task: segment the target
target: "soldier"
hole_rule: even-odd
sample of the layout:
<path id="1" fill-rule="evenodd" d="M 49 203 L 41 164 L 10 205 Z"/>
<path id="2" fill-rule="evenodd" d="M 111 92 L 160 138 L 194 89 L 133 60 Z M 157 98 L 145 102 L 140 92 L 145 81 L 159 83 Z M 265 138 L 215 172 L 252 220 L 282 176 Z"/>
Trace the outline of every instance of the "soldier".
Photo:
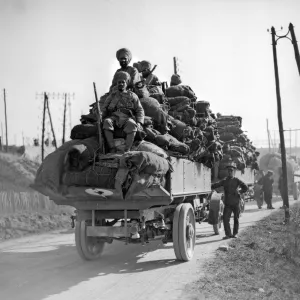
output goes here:
<path id="1" fill-rule="evenodd" d="M 145 60 L 140 63 L 142 75 L 145 81 L 144 81 L 146 85 L 161 85 L 161 84 L 157 76 L 152 73 L 151 72 L 152 67 L 150 62 Z"/>
<path id="2" fill-rule="evenodd" d="M 264 199 L 267 205 L 267 209 L 274 209 L 274 207 L 272 205 L 273 186 L 274 180 L 272 176 L 273 176 L 273 171 L 269 170 L 268 170 L 267 174 L 259 180 L 259 184 L 261 184 L 264 195 Z"/>
<path id="3" fill-rule="evenodd" d="M 247 185 L 239 179 L 234 176 L 235 174 L 236 167 L 235 163 L 232 163 L 227 166 L 228 176 L 224 179 L 216 183 L 212 184 L 212 189 L 217 188 L 222 186 L 224 189 L 224 204 L 223 221 L 225 233 L 226 236 L 223 239 L 235 238 L 238 233 L 239 226 L 240 206 L 241 197 L 238 189 L 241 188 L 241 193 L 245 193 L 248 189 Z M 233 236 L 231 233 L 230 222 L 230 218 L 233 211 L 234 217 L 234 223 Z"/>
<path id="4" fill-rule="evenodd" d="M 116 152 L 113 136 L 115 126 L 122 128 L 126 134 L 125 148 L 125 152 L 130 151 L 138 128 L 142 131 L 142 125 L 144 122 L 144 111 L 138 97 L 132 92 L 125 89 L 130 81 L 130 75 L 126 72 L 120 71 L 115 74 L 114 79 L 117 83 L 117 90 L 112 92 L 106 99 L 103 105 L 103 109 L 102 116 L 104 119 L 103 125 L 104 133 L 110 152 L 112 153 Z"/>
<path id="5" fill-rule="evenodd" d="M 127 86 L 127 88 L 133 88 L 135 83 L 140 82 L 141 80 L 140 75 L 137 69 L 133 67 L 129 66 L 129 64 L 132 58 L 132 54 L 131 54 L 130 50 L 129 50 L 125 48 L 121 48 L 123 49 L 119 49 L 116 53 L 116 57 L 118 60 L 120 64 L 121 68 L 117 70 L 115 74 L 122 71 L 128 73 L 130 76 L 130 80 Z M 117 82 L 114 75 L 111 87 L 110 88 L 110 92 L 117 84 Z"/>

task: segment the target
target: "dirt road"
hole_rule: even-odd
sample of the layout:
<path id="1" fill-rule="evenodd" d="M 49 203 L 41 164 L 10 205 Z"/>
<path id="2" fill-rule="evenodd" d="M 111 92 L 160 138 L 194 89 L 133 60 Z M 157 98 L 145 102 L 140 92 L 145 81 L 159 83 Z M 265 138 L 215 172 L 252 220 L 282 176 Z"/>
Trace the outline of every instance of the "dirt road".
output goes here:
<path id="1" fill-rule="evenodd" d="M 222 231 L 221 236 L 214 236 L 212 226 L 205 224 L 197 225 L 197 234 L 195 254 L 193 260 L 187 263 L 177 263 L 171 243 L 164 246 L 161 242 L 153 242 L 145 246 L 135 245 L 125 245 L 117 241 L 107 246 L 101 260 L 94 262 L 85 262 L 81 260 L 76 251 L 74 243 L 74 234 L 72 230 L 23 238 L 0 243 L 0 299 L 11 300 L 19 299 L 24 300 L 82 300 L 107 299 L 112 300 L 133 299 L 186 299 L 182 292 L 186 284 L 197 279 L 201 276 L 201 269 L 207 258 L 211 257 L 220 244 L 224 244 Z M 246 210 L 241 219 L 241 228 L 243 229 L 272 212 L 266 209 L 258 210 L 256 204 L 252 202 L 246 205 Z M 274 206 L 278 208 L 282 202 L 277 202 Z"/>

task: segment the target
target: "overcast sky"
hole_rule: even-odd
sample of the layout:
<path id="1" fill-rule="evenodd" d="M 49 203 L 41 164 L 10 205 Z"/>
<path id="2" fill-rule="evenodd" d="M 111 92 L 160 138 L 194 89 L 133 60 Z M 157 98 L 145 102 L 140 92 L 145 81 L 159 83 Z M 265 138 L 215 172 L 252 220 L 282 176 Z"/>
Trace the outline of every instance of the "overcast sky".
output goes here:
<path id="1" fill-rule="evenodd" d="M 0 85 L 1 91 L 0 120 L 4 127 L 3 88 L 7 91 L 9 143 L 22 143 L 22 133 L 29 138 L 40 136 L 42 119 L 42 98 L 35 94 L 44 92 L 76 94 L 71 101 L 71 126 L 79 123 L 81 113 L 88 113 L 89 105 L 94 99 L 92 82 L 96 82 L 99 96 L 107 91 L 118 63 L 115 57 L 116 50 L 122 47 L 127 47 L 133 52 L 133 61 L 147 59 L 158 66 L 155 72 L 160 79 L 169 81 L 173 71 L 172 58 L 177 55 L 180 65 L 180 73 L 184 82 L 192 87 L 199 100 L 210 101 L 212 110 L 217 113 L 239 115 L 243 117 L 243 127 L 253 141 L 267 140 L 266 121 L 268 117 L 270 129 L 278 130 L 274 71 L 271 40 L 271 35 L 266 30 L 272 26 L 279 30 L 278 34 L 287 34 L 289 22 L 294 23 L 296 36 L 300 41 L 300 1 L 252 0 L 187 0 L 183 1 L 103 0 L 82 1 L 78 0 L 0 0 Z M 295 61 L 292 44 L 288 39 L 281 39 L 277 45 L 284 124 L 285 129 L 300 128 L 299 108 L 300 80 Z M 53 116 L 57 138 L 61 140 L 62 131 L 63 99 L 50 98 L 50 106 Z M 51 130 L 47 121 L 47 131 Z"/>

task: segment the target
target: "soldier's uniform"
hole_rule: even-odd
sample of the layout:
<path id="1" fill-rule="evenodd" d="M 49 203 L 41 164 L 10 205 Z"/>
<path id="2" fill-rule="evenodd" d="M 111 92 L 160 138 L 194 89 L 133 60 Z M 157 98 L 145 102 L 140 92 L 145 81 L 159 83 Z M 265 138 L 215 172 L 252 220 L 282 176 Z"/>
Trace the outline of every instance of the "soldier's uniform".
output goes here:
<path id="1" fill-rule="evenodd" d="M 144 124 L 144 111 L 142 107 L 138 97 L 132 92 L 127 90 L 123 92 L 117 90 L 110 94 L 105 101 L 103 107 L 103 118 L 105 118 L 103 123 L 103 127 L 107 142 L 110 149 L 114 149 L 113 133 L 115 126 L 122 128 L 126 134 L 126 150 L 130 150 L 138 127 L 137 123 Z"/>

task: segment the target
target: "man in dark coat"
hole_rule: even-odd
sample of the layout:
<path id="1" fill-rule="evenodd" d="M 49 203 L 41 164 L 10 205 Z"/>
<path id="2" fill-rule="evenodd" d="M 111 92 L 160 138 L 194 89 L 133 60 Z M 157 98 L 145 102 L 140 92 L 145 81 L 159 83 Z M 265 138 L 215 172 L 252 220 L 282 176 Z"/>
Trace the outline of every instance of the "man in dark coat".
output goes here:
<path id="1" fill-rule="evenodd" d="M 261 178 L 259 182 L 262 186 L 262 188 L 264 195 L 264 199 L 267 205 L 267 209 L 274 209 L 274 207 L 272 205 L 273 184 L 274 182 L 273 175 L 273 171 L 269 170 L 265 176 Z"/>
<path id="2" fill-rule="evenodd" d="M 220 187 L 224 187 L 224 204 L 223 221 L 225 233 L 225 237 L 223 239 L 235 238 L 238 233 L 239 227 L 240 206 L 241 196 L 239 191 L 239 187 L 241 189 L 241 193 L 245 193 L 248 189 L 248 186 L 244 182 L 239 179 L 235 177 L 236 165 L 235 163 L 232 163 L 227 166 L 228 176 L 224 179 L 216 183 L 212 184 L 212 189 Z M 230 219 L 233 212 L 234 216 L 234 223 L 233 234 L 232 236 L 230 225 Z"/>

